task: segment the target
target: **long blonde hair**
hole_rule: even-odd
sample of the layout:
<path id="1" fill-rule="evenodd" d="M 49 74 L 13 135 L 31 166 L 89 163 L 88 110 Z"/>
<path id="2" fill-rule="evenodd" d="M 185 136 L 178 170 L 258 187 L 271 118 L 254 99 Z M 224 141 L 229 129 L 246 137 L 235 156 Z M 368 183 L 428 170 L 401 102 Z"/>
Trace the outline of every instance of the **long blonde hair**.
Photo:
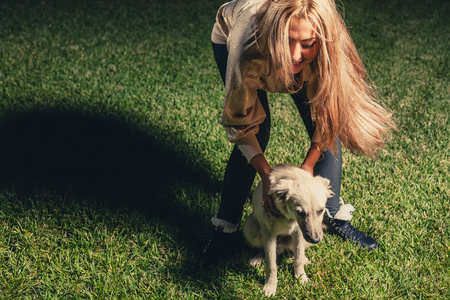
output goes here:
<path id="1" fill-rule="evenodd" d="M 312 24 L 320 41 L 318 55 L 310 64 L 312 74 L 308 87 L 308 94 L 311 111 L 314 116 L 322 147 L 334 152 L 336 148 L 335 140 L 338 136 L 344 146 L 354 152 L 362 153 L 371 157 L 376 156 L 377 150 L 384 146 L 384 142 L 388 135 L 390 129 L 395 129 L 395 125 L 389 112 L 378 103 L 373 86 L 368 80 L 365 68 L 341 16 L 337 10 L 334 0 L 267 0 L 258 11 L 256 18 L 256 31 L 259 45 L 269 57 L 277 77 L 293 94 L 303 86 L 303 81 L 292 73 L 292 61 L 289 47 L 288 34 L 290 23 L 294 16 L 305 18 Z"/>

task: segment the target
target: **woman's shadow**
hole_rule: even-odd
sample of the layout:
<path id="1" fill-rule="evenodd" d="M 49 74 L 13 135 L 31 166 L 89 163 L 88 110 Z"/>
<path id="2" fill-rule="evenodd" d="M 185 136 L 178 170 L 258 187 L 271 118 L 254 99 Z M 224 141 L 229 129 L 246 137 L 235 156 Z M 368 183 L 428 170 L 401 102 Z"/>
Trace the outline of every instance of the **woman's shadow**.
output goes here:
<path id="1" fill-rule="evenodd" d="M 52 191 L 80 199 L 91 199 L 114 209 L 123 207 L 134 209 L 150 218 L 156 217 L 171 225 L 176 241 L 194 252 L 199 250 L 203 241 L 199 236 L 203 234 L 201 229 L 210 228 L 209 220 L 212 204 L 197 203 L 199 196 L 211 200 L 219 193 L 221 183 L 205 170 L 208 165 L 195 165 L 188 163 L 199 159 L 197 154 L 177 151 L 172 147 L 181 143 L 167 135 L 163 140 L 171 140 L 170 144 L 142 133 L 119 120 L 105 119 L 74 112 L 54 111 L 29 112 L 12 117 L 0 124 L 0 189 L 9 189 L 22 194 L 33 193 L 37 190 Z M 179 191 L 188 191 L 187 202 L 179 201 Z M 183 149 L 189 149 L 189 145 L 183 145 Z"/>

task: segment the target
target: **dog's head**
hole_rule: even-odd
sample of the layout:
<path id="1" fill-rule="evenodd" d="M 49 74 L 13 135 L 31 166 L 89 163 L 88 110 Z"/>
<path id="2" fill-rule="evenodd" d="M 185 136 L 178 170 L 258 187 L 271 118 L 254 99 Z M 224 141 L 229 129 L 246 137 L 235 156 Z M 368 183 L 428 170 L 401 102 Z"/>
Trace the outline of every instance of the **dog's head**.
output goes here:
<path id="1" fill-rule="evenodd" d="M 276 206 L 283 215 L 288 218 L 296 219 L 306 241 L 310 243 L 317 243 L 321 241 L 323 237 L 322 223 L 325 211 L 326 200 L 334 194 L 330 188 L 330 180 L 319 176 L 313 176 L 299 167 L 286 164 L 276 166 L 271 170 L 270 177 L 271 186 L 269 193 L 273 198 Z"/>

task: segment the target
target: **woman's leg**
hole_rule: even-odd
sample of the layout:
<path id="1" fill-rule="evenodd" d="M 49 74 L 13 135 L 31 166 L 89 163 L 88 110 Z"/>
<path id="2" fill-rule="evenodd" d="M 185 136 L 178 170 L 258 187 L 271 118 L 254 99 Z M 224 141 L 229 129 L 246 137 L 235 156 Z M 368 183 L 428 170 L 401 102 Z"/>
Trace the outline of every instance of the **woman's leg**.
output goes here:
<path id="1" fill-rule="evenodd" d="M 252 165 L 248 163 L 246 159 L 238 148 L 234 146 L 225 171 L 222 189 L 221 203 L 217 213 L 216 218 L 231 223 L 237 227 L 242 215 L 243 207 L 248 196 L 256 175 L 256 171 Z M 259 127 L 259 131 L 256 135 L 263 152 L 268 144 L 270 133 L 270 112 L 266 93 L 258 89 L 258 97 L 266 113 L 266 117 L 263 123 Z M 228 53 L 226 45 L 213 44 L 213 48 L 214 54 L 219 71 L 223 81 L 225 84 L 226 70 Z"/>
<path id="2" fill-rule="evenodd" d="M 242 215 L 243 207 L 248 196 L 256 174 L 256 171 L 252 165 L 248 163 L 246 159 L 238 148 L 234 146 L 225 171 L 222 188 L 221 203 L 216 214 L 212 219 L 215 228 L 202 252 L 202 262 L 208 264 L 214 264 L 220 261 L 221 257 L 231 254 L 243 247 L 244 243 L 241 235 L 236 232 Z M 259 131 L 256 136 L 264 152 L 269 140 L 270 130 L 270 118 L 269 107 L 266 93 L 258 90 L 258 97 L 266 113 L 266 117 L 263 123 L 259 127 Z M 226 72 L 228 53 L 226 45 L 213 44 L 213 50 L 217 65 L 224 84 L 225 84 Z"/>
<path id="3" fill-rule="evenodd" d="M 256 173 L 255 167 L 248 163 L 246 158 L 236 146 L 234 146 L 225 171 L 222 189 L 222 194 L 221 203 L 216 216 L 219 219 L 225 220 L 237 226 L 240 222 L 244 205 L 254 181 Z M 270 135 L 270 117 L 266 93 L 262 91 L 258 91 L 258 96 L 266 112 L 266 118 L 263 123 L 259 125 L 259 131 L 256 136 L 263 151 L 264 151 L 268 143 Z"/>
<path id="4" fill-rule="evenodd" d="M 342 162 L 341 144 L 339 138 L 336 141 L 336 147 L 337 151 L 334 156 L 330 151 L 325 151 L 323 159 L 317 162 L 314 168 L 314 175 L 319 175 L 329 179 L 334 196 L 328 199 L 326 207 L 332 217 L 336 214 L 340 206 L 340 192 L 341 184 Z M 306 92 L 306 84 L 300 91 L 292 95 L 292 97 L 296 105 L 307 130 L 310 140 L 315 132 L 315 126 L 313 121 L 312 121 L 310 108 Z"/>
<path id="5" fill-rule="evenodd" d="M 341 181 L 342 161 L 341 143 L 337 138 L 336 143 L 337 152 L 334 155 L 328 151 L 324 151 L 324 159 L 316 163 L 314 170 L 314 175 L 319 175 L 329 179 L 334 196 L 328 199 L 326 204 L 327 214 L 325 219 L 334 232 L 345 240 L 353 240 L 363 247 L 372 250 L 378 247 L 376 240 L 360 231 L 349 223 L 353 209 L 350 205 L 341 205 L 340 190 Z M 311 117 L 311 113 L 306 92 L 306 84 L 302 90 L 292 96 L 304 123 L 311 139 L 316 129 Z"/>

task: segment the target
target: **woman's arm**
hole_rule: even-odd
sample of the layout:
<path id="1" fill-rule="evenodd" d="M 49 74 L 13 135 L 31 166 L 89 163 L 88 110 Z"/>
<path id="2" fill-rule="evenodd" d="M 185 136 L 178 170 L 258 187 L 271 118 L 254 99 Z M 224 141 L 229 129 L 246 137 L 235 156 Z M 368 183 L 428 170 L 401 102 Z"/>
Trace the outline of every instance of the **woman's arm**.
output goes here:
<path id="1" fill-rule="evenodd" d="M 322 149 L 320 144 L 318 141 L 320 140 L 318 135 L 315 133 L 312 139 L 310 148 L 301 166 L 301 168 L 313 175 L 313 170 L 316 163 L 322 158 L 324 149 Z"/>
<path id="2" fill-rule="evenodd" d="M 250 162 L 260 176 L 264 183 L 264 180 L 268 180 L 268 177 L 270 173 L 271 169 L 270 165 L 269 165 L 264 156 L 263 153 L 261 153 L 256 155 L 252 158 Z"/>

